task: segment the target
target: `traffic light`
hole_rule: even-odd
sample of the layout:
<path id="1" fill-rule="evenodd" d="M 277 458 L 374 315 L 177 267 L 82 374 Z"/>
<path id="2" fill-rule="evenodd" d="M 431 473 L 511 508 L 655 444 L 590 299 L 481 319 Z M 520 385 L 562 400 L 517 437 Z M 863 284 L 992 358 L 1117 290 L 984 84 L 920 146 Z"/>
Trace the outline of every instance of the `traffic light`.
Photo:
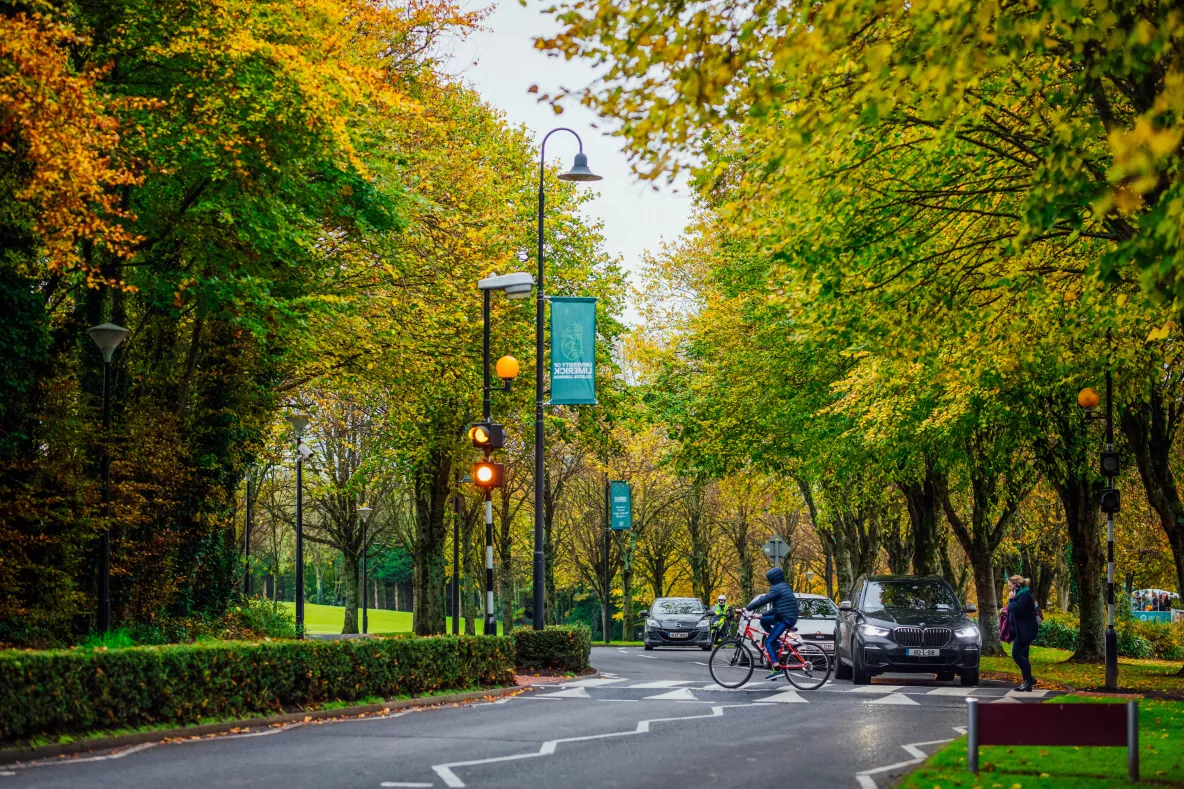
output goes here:
<path id="1" fill-rule="evenodd" d="M 475 447 L 488 451 L 503 448 L 505 443 L 505 431 L 502 425 L 491 422 L 479 422 L 470 427 L 468 434 Z"/>
<path id="2" fill-rule="evenodd" d="M 1118 490 L 1113 488 L 1107 488 L 1100 491 L 1100 511 L 1108 514 L 1120 512 L 1120 495 Z"/>
<path id="3" fill-rule="evenodd" d="M 499 488 L 504 485 L 504 465 L 487 460 L 476 462 L 470 472 L 470 477 L 479 488 L 486 489 Z"/>
<path id="4" fill-rule="evenodd" d="M 1102 475 L 1108 477 L 1117 477 L 1120 472 L 1120 453 L 1111 451 L 1105 451 L 1101 453 L 1100 463 L 1100 467 Z"/>

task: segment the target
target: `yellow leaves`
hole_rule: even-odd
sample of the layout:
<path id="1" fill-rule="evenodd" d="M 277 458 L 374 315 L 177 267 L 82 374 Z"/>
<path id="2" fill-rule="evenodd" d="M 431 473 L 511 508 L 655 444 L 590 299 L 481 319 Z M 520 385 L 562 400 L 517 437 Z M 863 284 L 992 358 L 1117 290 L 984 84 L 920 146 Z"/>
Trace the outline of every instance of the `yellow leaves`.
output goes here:
<path id="1" fill-rule="evenodd" d="M 1176 324 L 1170 319 L 1161 326 L 1149 332 L 1147 339 L 1149 341 L 1156 341 L 1166 339 Z"/>

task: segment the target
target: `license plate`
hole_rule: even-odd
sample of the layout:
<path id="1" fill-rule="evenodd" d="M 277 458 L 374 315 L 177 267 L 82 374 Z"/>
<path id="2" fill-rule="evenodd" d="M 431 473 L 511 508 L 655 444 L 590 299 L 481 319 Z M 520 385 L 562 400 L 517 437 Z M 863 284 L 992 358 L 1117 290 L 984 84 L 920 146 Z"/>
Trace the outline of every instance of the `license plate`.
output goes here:
<path id="1" fill-rule="evenodd" d="M 911 648 L 906 650 L 907 656 L 916 657 L 940 657 L 940 649 L 923 649 Z"/>
<path id="2" fill-rule="evenodd" d="M 688 633 L 680 633 L 676 632 L 674 633 L 670 633 L 670 638 L 681 639 L 689 638 L 690 634 Z"/>
<path id="3" fill-rule="evenodd" d="M 824 641 L 819 643 L 823 650 L 829 652 L 834 650 L 834 643 L 829 641 Z"/>

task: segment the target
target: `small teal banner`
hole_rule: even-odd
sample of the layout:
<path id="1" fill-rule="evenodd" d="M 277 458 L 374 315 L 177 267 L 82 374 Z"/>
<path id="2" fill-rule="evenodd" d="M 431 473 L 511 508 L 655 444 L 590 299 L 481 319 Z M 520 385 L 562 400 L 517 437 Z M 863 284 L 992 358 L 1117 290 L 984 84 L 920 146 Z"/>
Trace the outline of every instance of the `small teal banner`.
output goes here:
<path id="1" fill-rule="evenodd" d="M 596 298 L 584 297 L 551 297 L 551 404 L 563 405 L 596 404 L 595 372 Z"/>
<path id="2" fill-rule="evenodd" d="M 628 530 L 632 527 L 631 490 L 628 482 L 621 481 L 611 481 L 610 487 L 611 530 Z"/>

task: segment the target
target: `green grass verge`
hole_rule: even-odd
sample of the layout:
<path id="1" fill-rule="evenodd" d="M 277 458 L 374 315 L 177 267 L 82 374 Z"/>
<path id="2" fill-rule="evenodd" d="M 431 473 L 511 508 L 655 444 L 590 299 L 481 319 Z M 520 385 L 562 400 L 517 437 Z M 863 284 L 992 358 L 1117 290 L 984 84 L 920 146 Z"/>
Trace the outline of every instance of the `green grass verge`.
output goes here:
<path id="1" fill-rule="evenodd" d="M 1184 702 L 1141 700 L 1139 704 L 1140 734 L 1140 783 L 1126 783 L 1127 757 L 1126 748 L 1017 746 L 984 746 L 979 749 L 980 772 L 977 777 L 966 771 L 967 749 L 966 738 L 960 738 L 936 753 L 919 768 L 904 778 L 898 786 L 902 789 L 953 789 L 957 788 L 1010 789 L 1103 789 L 1116 786 L 1184 786 Z M 1110 700 L 1077 696 L 1053 698 L 1050 703 L 1106 703 Z"/>
<path id="2" fill-rule="evenodd" d="M 313 604 L 305 602 L 305 624 L 306 632 L 312 634 L 340 634 L 344 624 L 344 607 Z M 369 633 L 379 634 L 408 633 L 412 632 L 413 616 L 411 612 L 371 609 L 368 614 Z M 446 632 L 451 634 L 451 617 L 446 617 Z M 282 604 L 294 612 L 295 604 L 290 601 Z M 479 619 L 476 625 L 479 634 L 482 629 L 482 623 Z M 502 625 L 498 622 L 498 635 L 502 634 Z M 463 633 L 464 625 L 463 619 L 460 626 Z"/>
<path id="3" fill-rule="evenodd" d="M 1030 658 L 1034 675 L 1038 682 L 1044 680 L 1083 690 L 1104 688 L 1104 665 L 1098 664 L 1066 663 L 1072 653 L 1066 650 L 1033 646 L 1031 650 Z M 1123 690 L 1144 691 L 1155 691 L 1175 695 L 1184 694 L 1184 677 L 1177 676 L 1182 664 L 1176 662 L 1119 658 L 1119 685 Z M 981 671 L 1012 675 L 1017 681 L 1021 678 L 1018 668 L 1010 657 L 984 657 L 981 662 Z"/>

